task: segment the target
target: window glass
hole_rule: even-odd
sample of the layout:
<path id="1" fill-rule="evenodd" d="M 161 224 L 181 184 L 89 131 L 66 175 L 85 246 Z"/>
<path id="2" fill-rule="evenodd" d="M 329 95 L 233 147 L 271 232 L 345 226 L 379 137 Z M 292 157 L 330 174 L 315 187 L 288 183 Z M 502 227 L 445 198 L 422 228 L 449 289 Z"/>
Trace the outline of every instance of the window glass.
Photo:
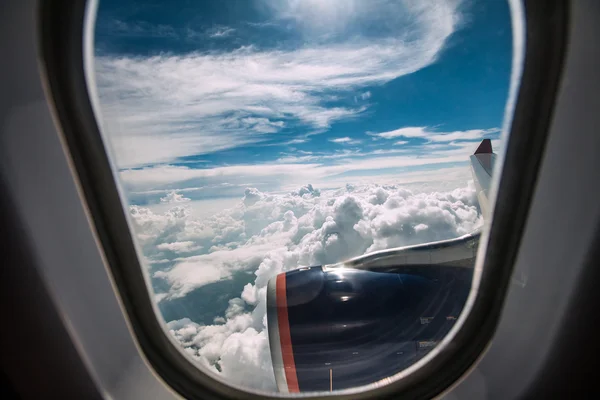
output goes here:
<path id="1" fill-rule="evenodd" d="M 251 0 L 209 1 L 101 0 L 98 7 L 95 31 L 95 81 L 102 117 L 100 125 L 125 198 L 133 234 L 140 251 L 141 264 L 151 279 L 151 291 L 169 331 L 199 367 L 244 388 L 286 392 L 344 389 L 372 383 L 398 373 L 426 356 L 444 338 L 459 318 L 470 290 L 481 229 L 491 216 L 489 193 L 496 153 L 502 148 L 500 134 L 510 86 L 513 44 L 509 6 L 506 1 L 284 0 Z"/>

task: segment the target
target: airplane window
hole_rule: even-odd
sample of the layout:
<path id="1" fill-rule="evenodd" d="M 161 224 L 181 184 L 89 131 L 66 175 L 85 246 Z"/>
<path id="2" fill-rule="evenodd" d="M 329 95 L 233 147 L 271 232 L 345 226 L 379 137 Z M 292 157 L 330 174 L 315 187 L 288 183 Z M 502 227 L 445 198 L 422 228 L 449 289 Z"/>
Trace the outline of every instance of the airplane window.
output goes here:
<path id="1" fill-rule="evenodd" d="M 239 387 L 274 392 L 336 391 L 384 381 L 423 359 L 443 340 L 459 320 L 471 290 L 481 233 L 492 217 L 492 176 L 501 169 L 495 157 L 502 152 L 504 119 L 513 75 L 514 42 L 509 4 L 503 0 L 441 0 L 437 2 L 381 0 L 259 0 L 205 1 L 101 0 L 96 13 L 93 83 L 102 115 L 99 125 L 116 173 L 138 250 L 155 302 L 168 331 L 200 369 Z"/>

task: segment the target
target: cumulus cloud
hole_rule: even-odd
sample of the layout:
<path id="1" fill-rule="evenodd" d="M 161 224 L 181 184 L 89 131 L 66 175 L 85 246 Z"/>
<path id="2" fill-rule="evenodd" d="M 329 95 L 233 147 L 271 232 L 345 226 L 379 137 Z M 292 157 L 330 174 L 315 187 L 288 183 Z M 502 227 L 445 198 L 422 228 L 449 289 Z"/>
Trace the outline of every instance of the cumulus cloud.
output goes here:
<path id="1" fill-rule="evenodd" d="M 307 196 L 309 197 L 320 196 L 320 190 L 315 188 L 314 188 L 312 184 L 308 184 L 308 185 L 303 186 L 299 189 L 295 191 L 292 192 L 293 195 L 295 195 L 303 197 Z"/>
<path id="2" fill-rule="evenodd" d="M 157 245 L 157 250 L 162 251 L 166 250 L 175 253 L 187 253 L 198 250 L 202 247 L 195 245 L 194 241 L 184 241 L 182 242 L 162 243 Z"/>
<path id="3" fill-rule="evenodd" d="M 305 265 L 319 265 L 337 262 L 372 251 L 451 238 L 473 231 L 483 223 L 477 208 L 474 190 L 471 185 L 445 192 L 413 192 L 400 185 L 355 185 L 339 189 L 319 190 L 309 184 L 287 193 L 268 193 L 249 187 L 237 206 L 202 220 L 192 218 L 185 207 L 176 206 L 164 214 L 156 214 L 143 207 L 132 206 L 130 210 L 136 235 L 149 261 L 168 259 L 169 267 L 154 272 L 154 277 L 167 285 L 157 298 L 163 302 L 187 296 L 193 290 L 209 283 L 228 278 L 236 271 L 248 271 L 254 273 L 254 280 L 246 285 L 240 293 L 232 293 L 227 310 L 221 315 L 214 315 L 214 325 L 203 325 L 186 318 L 168 322 L 169 329 L 190 355 L 202 365 L 222 375 L 232 382 L 259 389 L 275 390 L 266 325 L 266 286 L 269 279 L 279 273 Z M 193 255 L 184 253 L 194 247 Z"/>
<path id="4" fill-rule="evenodd" d="M 180 194 L 175 191 L 169 191 L 165 197 L 160 198 L 160 202 L 163 203 L 182 203 L 191 201 L 192 200 L 183 196 L 185 195 Z"/>
<path id="5" fill-rule="evenodd" d="M 331 29 L 350 29 L 365 19 L 381 21 L 385 36 L 327 35 L 328 40 L 308 41 L 302 47 L 264 48 L 250 45 L 226 52 L 163 54 L 151 56 L 104 55 L 96 57 L 95 74 L 103 117 L 103 129 L 109 134 L 115 159 L 120 167 L 169 162 L 180 157 L 208 153 L 267 140 L 263 134 L 280 131 L 289 122 L 319 131 L 326 129 L 335 121 L 354 117 L 364 111 L 366 107 L 334 106 L 327 102 L 337 95 L 345 95 L 370 85 L 380 84 L 416 71 L 435 62 L 447 39 L 456 29 L 460 19 L 458 9 L 460 2 L 449 0 L 434 3 L 410 1 L 399 2 L 379 0 L 372 2 L 352 2 L 352 8 L 345 2 L 315 2 L 315 8 L 307 6 L 306 2 L 275 2 L 275 13 L 282 18 L 295 18 L 301 22 L 296 28 L 308 33 L 315 28 L 306 16 L 323 7 L 326 14 L 336 13 L 335 27 L 328 23 Z"/>

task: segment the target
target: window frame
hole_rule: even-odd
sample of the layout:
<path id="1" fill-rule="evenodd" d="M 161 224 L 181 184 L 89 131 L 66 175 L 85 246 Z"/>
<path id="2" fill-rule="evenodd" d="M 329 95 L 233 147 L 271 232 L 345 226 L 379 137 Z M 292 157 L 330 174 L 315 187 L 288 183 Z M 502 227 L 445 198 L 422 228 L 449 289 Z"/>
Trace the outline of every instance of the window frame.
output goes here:
<path id="1" fill-rule="evenodd" d="M 75 171 L 104 256 L 136 340 L 151 366 L 170 387 L 186 398 L 279 398 L 283 395 L 253 391 L 223 383 L 204 372 L 191 362 L 166 334 L 162 320 L 157 318 L 155 302 L 148 290 L 145 273 L 140 263 L 114 173 L 98 125 L 86 81 L 84 53 L 85 22 L 90 3 L 58 0 L 45 0 L 40 2 L 38 18 L 41 26 L 38 32 L 40 62 L 57 119 Z M 437 355 L 411 374 L 383 386 L 371 386 L 321 396 L 301 394 L 301 397 L 314 399 L 335 397 L 341 399 L 394 398 L 401 395 L 410 398 L 431 398 L 443 392 L 463 375 L 481 355 L 493 337 L 505 297 L 536 182 L 540 161 L 543 154 L 563 65 L 568 22 L 567 1 L 557 0 L 542 2 L 524 1 L 525 29 L 525 51 L 523 68 L 495 203 L 494 216 L 487 238 L 487 244 L 479 284 L 479 291 L 463 324 L 447 346 L 441 348 Z"/>

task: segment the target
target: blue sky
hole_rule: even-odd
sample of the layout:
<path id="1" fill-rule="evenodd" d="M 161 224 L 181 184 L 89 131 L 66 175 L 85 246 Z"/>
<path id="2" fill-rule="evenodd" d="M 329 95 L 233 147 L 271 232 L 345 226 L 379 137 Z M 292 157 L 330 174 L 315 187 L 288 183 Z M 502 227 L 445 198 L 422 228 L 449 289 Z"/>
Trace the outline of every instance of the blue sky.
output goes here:
<path id="1" fill-rule="evenodd" d="M 317 0 L 147 1 L 100 1 L 97 17 L 96 40 L 96 80 L 102 108 L 104 131 L 132 203 L 155 203 L 167 190 L 180 189 L 189 198 L 240 196 L 248 185 L 267 191 L 284 191 L 310 182 L 320 187 L 333 187 L 356 181 L 400 181 L 403 176 L 415 179 L 436 173 L 438 177 L 467 166 L 468 155 L 482 138 L 498 139 L 511 78 L 512 40 L 508 3 L 504 0 L 468 1 Z"/>

